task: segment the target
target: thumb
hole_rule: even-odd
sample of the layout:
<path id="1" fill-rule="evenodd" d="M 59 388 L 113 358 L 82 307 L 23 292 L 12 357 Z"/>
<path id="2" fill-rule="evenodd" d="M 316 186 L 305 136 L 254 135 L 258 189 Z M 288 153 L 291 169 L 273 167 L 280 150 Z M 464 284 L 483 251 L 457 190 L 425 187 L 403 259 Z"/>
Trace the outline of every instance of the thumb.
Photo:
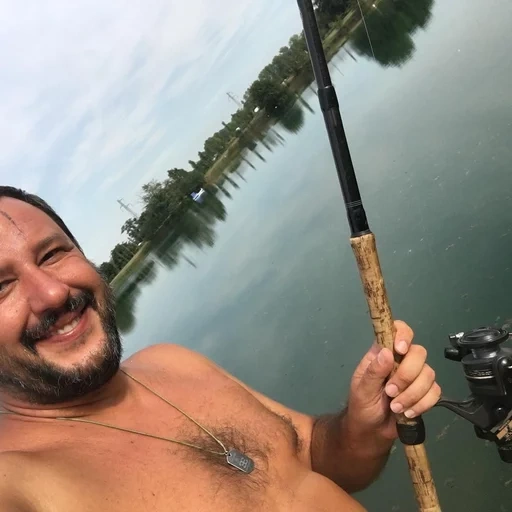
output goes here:
<path id="1" fill-rule="evenodd" d="M 357 396 L 357 399 L 362 402 L 371 401 L 376 398 L 381 396 L 387 378 L 390 374 L 393 367 L 393 354 L 389 349 L 383 348 L 367 367 L 366 370 L 360 379 L 356 390 L 354 390 Z"/>

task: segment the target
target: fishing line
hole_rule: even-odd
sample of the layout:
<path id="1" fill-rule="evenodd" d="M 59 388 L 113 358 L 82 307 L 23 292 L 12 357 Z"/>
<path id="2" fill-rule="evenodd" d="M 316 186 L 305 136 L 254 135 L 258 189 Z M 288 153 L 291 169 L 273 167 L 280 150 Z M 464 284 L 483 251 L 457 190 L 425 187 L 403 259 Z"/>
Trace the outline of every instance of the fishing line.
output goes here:
<path id="1" fill-rule="evenodd" d="M 356 0 L 361 14 L 363 25 L 364 25 L 368 40 L 372 54 L 374 59 L 376 59 L 372 43 L 368 29 L 366 23 L 364 14 L 360 4 L 360 0 Z"/>

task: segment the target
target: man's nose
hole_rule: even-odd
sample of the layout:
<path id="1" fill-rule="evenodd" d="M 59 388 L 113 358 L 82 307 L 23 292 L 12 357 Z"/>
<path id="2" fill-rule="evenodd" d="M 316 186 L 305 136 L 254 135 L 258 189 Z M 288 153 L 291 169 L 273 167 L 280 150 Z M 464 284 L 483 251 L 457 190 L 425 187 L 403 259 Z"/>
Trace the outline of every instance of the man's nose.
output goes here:
<path id="1" fill-rule="evenodd" d="M 70 287 L 64 283 L 55 276 L 48 272 L 37 267 L 25 276 L 25 285 L 29 302 L 32 310 L 34 314 L 39 315 L 50 309 L 58 309 L 64 305 L 70 294 Z"/>

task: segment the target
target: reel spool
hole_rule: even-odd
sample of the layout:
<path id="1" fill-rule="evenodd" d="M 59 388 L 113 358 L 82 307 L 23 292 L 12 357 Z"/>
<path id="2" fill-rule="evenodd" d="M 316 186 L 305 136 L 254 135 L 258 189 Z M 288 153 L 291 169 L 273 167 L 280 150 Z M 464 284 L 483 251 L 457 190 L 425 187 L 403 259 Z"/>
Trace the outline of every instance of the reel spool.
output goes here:
<path id="1" fill-rule="evenodd" d="M 501 344 L 509 339 L 509 332 L 503 329 L 488 327 L 483 327 L 467 332 L 463 332 L 449 336 L 451 346 L 445 349 L 444 354 L 447 359 L 461 363 L 471 393 L 469 397 L 461 402 L 441 397 L 437 405 L 448 409 L 470 422 L 474 425 L 476 435 L 480 438 L 492 441 L 496 443 L 501 460 L 512 464 L 512 349 L 501 347 Z"/>

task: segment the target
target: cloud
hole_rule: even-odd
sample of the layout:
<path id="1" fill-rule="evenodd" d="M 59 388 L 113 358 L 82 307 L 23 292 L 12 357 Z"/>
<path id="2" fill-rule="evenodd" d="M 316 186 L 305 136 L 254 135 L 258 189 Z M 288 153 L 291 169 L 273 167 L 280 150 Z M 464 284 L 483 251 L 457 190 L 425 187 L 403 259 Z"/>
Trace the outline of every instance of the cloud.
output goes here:
<path id="1" fill-rule="evenodd" d="M 281 21 L 286 19 L 287 2 L 240 0 L 176 0 L 124 1 L 78 0 L 66 3 L 56 0 L 20 2 L 6 0 L 0 6 L 0 43 L 4 50 L 0 59 L 0 180 L 40 194 L 58 210 L 68 212 L 76 221 L 78 230 L 89 238 L 91 224 L 100 222 L 110 243 L 120 238 L 120 225 L 125 220 L 118 214 L 105 217 L 118 195 L 136 197 L 142 184 L 175 165 L 183 165 L 201 149 L 202 142 L 233 108 L 224 97 L 225 90 L 237 89 L 239 94 L 255 77 L 262 61 L 274 52 L 277 42 L 290 36 L 274 30 L 263 39 L 254 30 L 262 20 L 272 20 L 280 5 Z M 252 41 L 259 43 L 249 58 L 243 47 Z M 97 254 L 110 252 L 111 247 L 97 249 Z M 101 202 L 91 210 L 90 202 Z"/>

